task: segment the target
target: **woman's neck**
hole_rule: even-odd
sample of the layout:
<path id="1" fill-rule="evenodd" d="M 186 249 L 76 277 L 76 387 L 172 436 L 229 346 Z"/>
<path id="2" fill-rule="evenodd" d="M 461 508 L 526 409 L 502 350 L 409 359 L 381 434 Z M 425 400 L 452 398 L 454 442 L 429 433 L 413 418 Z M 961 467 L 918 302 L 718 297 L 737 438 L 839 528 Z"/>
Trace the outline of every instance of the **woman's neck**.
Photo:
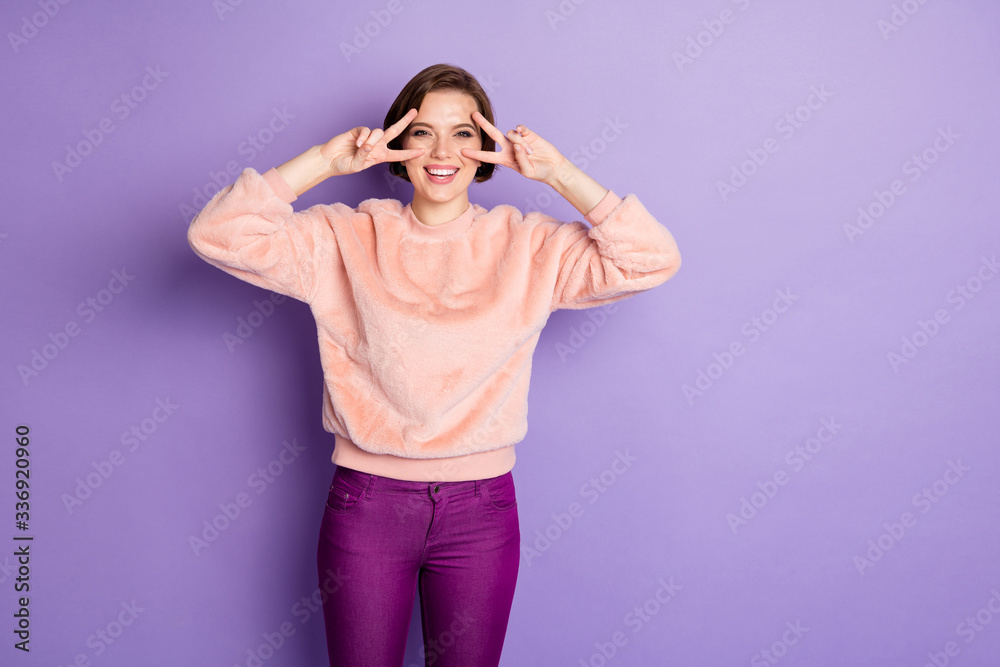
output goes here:
<path id="1" fill-rule="evenodd" d="M 428 226 L 435 226 L 449 222 L 461 216 L 469 207 L 468 193 L 466 192 L 463 196 L 455 198 L 446 202 L 438 202 L 415 196 L 411 204 L 411 210 L 419 222 Z"/>

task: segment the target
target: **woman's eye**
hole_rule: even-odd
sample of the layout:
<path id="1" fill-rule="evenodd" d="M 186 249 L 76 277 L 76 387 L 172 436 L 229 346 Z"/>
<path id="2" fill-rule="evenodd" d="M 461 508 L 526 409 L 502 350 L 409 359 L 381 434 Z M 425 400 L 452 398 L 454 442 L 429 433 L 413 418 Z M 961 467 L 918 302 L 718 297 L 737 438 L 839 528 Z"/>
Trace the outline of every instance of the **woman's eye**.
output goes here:
<path id="1" fill-rule="evenodd" d="M 462 131 L 457 134 L 465 138 L 472 138 L 472 133 L 468 131 Z M 419 136 L 422 134 L 428 134 L 425 130 L 419 129 L 412 132 L 411 136 Z"/>

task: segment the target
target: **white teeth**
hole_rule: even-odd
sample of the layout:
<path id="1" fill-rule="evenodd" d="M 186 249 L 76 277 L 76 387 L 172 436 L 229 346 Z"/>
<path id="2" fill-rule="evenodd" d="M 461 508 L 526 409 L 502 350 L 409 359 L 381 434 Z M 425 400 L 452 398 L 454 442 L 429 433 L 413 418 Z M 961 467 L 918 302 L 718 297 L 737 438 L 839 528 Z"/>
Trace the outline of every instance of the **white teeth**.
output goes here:
<path id="1" fill-rule="evenodd" d="M 457 169 L 449 171 L 450 170 L 432 169 L 426 170 L 433 175 L 438 176 L 449 176 L 455 173 L 457 173 Z"/>

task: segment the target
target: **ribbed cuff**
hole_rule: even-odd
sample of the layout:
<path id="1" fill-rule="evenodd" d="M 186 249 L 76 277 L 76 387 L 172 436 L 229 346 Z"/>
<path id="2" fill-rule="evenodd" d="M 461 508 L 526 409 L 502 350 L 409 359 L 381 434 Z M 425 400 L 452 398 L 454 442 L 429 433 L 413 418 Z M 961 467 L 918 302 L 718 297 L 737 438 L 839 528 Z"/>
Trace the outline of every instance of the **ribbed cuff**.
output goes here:
<path id="1" fill-rule="evenodd" d="M 277 196 L 287 203 L 293 203 L 297 198 L 297 196 L 277 170 L 276 168 L 272 168 L 261 175 L 268 183 Z"/>
<path id="2" fill-rule="evenodd" d="M 595 226 L 602 222 L 623 200 L 611 190 L 609 189 L 603 199 L 588 213 L 585 216 L 586 221 Z"/>

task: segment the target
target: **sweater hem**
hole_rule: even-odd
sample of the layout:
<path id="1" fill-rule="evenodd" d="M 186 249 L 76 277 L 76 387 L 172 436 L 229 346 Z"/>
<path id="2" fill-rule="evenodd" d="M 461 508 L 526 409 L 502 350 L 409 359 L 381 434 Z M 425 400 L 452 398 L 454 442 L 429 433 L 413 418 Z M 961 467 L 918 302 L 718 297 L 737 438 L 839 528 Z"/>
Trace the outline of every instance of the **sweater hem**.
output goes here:
<path id="1" fill-rule="evenodd" d="M 335 433 L 335 447 L 330 461 L 336 465 L 379 476 L 411 481 L 466 481 L 493 478 L 510 472 L 515 462 L 515 445 L 508 445 L 492 450 L 459 456 L 415 459 L 388 454 L 376 454 L 362 450 L 352 440 Z"/>

